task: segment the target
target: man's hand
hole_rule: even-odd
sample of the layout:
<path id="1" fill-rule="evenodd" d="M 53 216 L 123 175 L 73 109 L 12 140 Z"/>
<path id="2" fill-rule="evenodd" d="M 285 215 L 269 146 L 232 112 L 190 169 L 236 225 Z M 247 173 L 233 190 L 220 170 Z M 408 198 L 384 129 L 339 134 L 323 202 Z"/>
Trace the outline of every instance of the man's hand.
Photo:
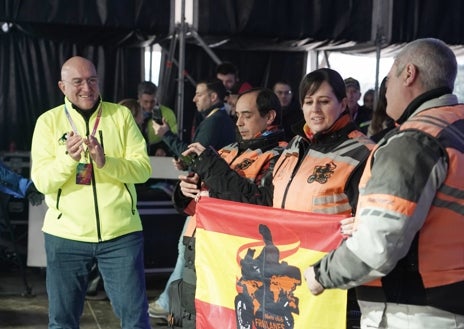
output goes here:
<path id="1" fill-rule="evenodd" d="M 181 154 L 183 155 L 187 155 L 192 153 L 196 153 L 199 156 L 204 152 L 205 148 L 202 144 L 198 142 L 194 142 L 188 146 L 188 149 Z"/>
<path id="2" fill-rule="evenodd" d="M 70 131 L 67 135 L 66 146 L 66 150 L 67 154 L 77 162 L 79 162 L 80 161 L 82 152 L 84 151 L 83 146 L 83 139 L 80 135 L 76 134 L 72 131 Z"/>
<path id="3" fill-rule="evenodd" d="M 105 160 L 105 155 L 103 149 L 97 139 L 93 136 L 89 136 L 88 138 L 83 141 L 87 145 L 90 156 L 97 166 L 97 168 L 102 168 L 105 164 L 106 158 Z"/>
<path id="4" fill-rule="evenodd" d="M 157 137 L 163 137 L 169 130 L 170 132 L 170 128 L 168 124 L 164 118 L 162 118 L 163 122 L 162 126 L 154 121 L 156 120 L 152 120 L 152 125 L 155 135 L 159 136 Z"/>
<path id="5" fill-rule="evenodd" d="M 316 280 L 315 276 L 314 267 L 310 266 L 305 270 L 304 274 L 305 280 L 306 278 L 308 288 L 313 295 L 318 295 L 322 293 L 325 290 L 323 286 Z"/>
<path id="6" fill-rule="evenodd" d="M 340 222 L 340 230 L 343 235 L 347 236 L 351 236 L 354 231 L 355 231 L 355 227 L 354 223 L 355 221 L 355 217 L 350 217 L 348 218 L 342 219 Z"/>
<path id="7" fill-rule="evenodd" d="M 186 169 L 183 163 L 180 159 L 173 158 L 173 164 L 176 169 L 180 171 L 184 171 L 188 169 L 187 168 Z"/>
<path id="8" fill-rule="evenodd" d="M 198 184 L 200 180 L 199 175 L 195 173 L 187 176 L 183 175 L 179 175 L 178 177 L 180 181 L 180 184 L 179 184 L 182 194 L 188 197 L 192 198 L 196 198 L 200 192 L 200 189 L 198 188 Z"/>

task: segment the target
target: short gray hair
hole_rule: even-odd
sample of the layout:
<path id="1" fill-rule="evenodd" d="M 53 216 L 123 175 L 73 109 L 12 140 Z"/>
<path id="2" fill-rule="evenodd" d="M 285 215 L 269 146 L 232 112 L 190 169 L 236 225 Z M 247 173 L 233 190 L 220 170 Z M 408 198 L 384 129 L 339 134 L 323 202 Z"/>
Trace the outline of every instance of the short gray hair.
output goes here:
<path id="1" fill-rule="evenodd" d="M 418 78 L 425 90 L 429 90 L 441 87 L 447 87 L 453 90 L 457 72 L 457 64 L 456 57 L 451 49 L 441 40 L 432 38 L 418 39 L 407 44 L 398 54 L 395 59 L 395 63 L 397 67 L 397 76 L 402 72 L 408 63 L 414 64 L 417 68 L 419 73 Z"/>

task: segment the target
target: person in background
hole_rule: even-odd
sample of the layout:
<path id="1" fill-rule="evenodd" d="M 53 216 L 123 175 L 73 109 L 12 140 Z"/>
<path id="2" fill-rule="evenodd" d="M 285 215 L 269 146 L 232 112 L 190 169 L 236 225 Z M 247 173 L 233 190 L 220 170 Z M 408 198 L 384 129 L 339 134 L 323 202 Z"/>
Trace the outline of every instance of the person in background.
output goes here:
<path id="1" fill-rule="evenodd" d="M 192 142 L 199 142 L 203 145 L 212 147 L 217 150 L 235 140 L 235 129 L 234 124 L 225 110 L 223 101 L 226 94 L 226 89 L 220 80 L 215 79 L 213 80 L 204 80 L 197 83 L 195 95 L 192 101 L 196 104 L 197 111 L 201 113 L 203 119 L 195 130 Z M 179 157 L 189 144 L 179 139 L 175 132 L 172 131 L 166 121 L 161 124 L 154 121 L 152 123 L 154 133 L 165 142 L 174 156 Z"/>
<path id="2" fill-rule="evenodd" d="M 278 81 L 273 85 L 273 90 L 279 99 L 282 109 L 282 126 L 285 132 L 286 138 L 285 136 L 286 141 L 290 141 L 296 134 L 293 127 L 297 127 L 302 125 L 304 121 L 304 116 L 301 107 L 293 96 L 293 92 L 289 82 L 283 81 Z"/>
<path id="3" fill-rule="evenodd" d="M 117 104 L 127 107 L 131 112 L 134 118 L 134 119 L 141 130 L 143 125 L 144 119 L 144 112 L 141 107 L 138 100 L 136 99 L 131 98 L 127 98 L 122 100 Z"/>
<path id="4" fill-rule="evenodd" d="M 216 70 L 216 79 L 221 80 L 226 90 L 226 94 L 224 100 L 225 109 L 233 119 L 233 111 L 230 107 L 230 103 L 235 101 L 232 99 L 237 97 L 234 96 L 244 91 L 251 89 L 253 87 L 247 82 L 242 82 L 240 81 L 237 67 L 231 62 L 226 61 L 217 65 Z M 229 95 L 232 95 L 232 98 L 229 102 Z M 232 120 L 235 121 L 235 118 Z"/>
<path id="5" fill-rule="evenodd" d="M 239 84 L 235 84 L 229 91 L 227 97 L 226 96 L 228 108 L 228 113 L 234 122 L 236 121 L 236 104 L 239 94 L 240 94 L 239 89 Z"/>
<path id="6" fill-rule="evenodd" d="M 386 94 L 386 76 L 382 81 L 379 90 L 379 94 L 378 99 L 375 110 L 372 117 L 371 123 L 368 130 L 368 135 L 373 141 L 377 142 L 390 130 L 395 127 L 394 120 L 389 117 L 386 112 L 387 105 Z"/>
<path id="7" fill-rule="evenodd" d="M 156 85 L 149 81 L 144 81 L 138 84 L 138 101 L 143 111 L 143 116 L 142 131 L 148 145 L 148 151 L 149 155 L 163 156 L 172 155 L 169 151 L 169 148 L 162 142 L 161 138 L 155 134 L 152 128 L 152 123 L 155 119 L 160 125 L 164 122 L 168 125 L 170 130 L 176 134 L 178 131 L 177 120 L 174 111 L 166 106 L 159 104 L 156 95 L 158 89 Z"/>
<path id="8" fill-rule="evenodd" d="M 227 180 L 229 176 L 238 176 L 243 177 L 252 184 L 261 185 L 268 184 L 272 177 L 272 171 L 275 163 L 286 144 L 283 130 L 279 128 L 281 110 L 279 102 L 272 90 L 264 88 L 256 88 L 241 93 L 238 97 L 236 110 L 237 118 L 236 125 L 240 134 L 240 140 L 227 146 L 218 151 L 218 156 L 211 157 L 207 156 L 197 160 L 197 166 L 201 165 L 209 170 L 209 175 L 214 176 L 217 181 Z M 180 175 L 180 182 L 173 198 L 177 209 L 181 212 L 193 216 L 186 231 L 183 240 L 187 247 L 185 253 L 185 265 L 183 275 L 183 287 L 181 301 L 185 314 L 190 314 L 183 319 L 183 328 L 195 328 L 195 315 L 194 298 L 196 287 L 196 274 L 194 265 L 195 251 L 195 239 L 194 235 L 195 225 L 194 207 L 196 203 L 193 198 L 198 192 L 197 187 L 201 185 L 201 180 L 198 174 L 187 176 Z M 206 194 L 216 198 L 221 198 L 230 193 L 229 191 L 208 189 L 208 185 L 202 185 L 201 190 L 202 195 Z M 193 143 L 188 147 L 202 154 L 217 152 L 210 149 L 206 150 L 204 146 L 199 143 Z M 193 190 L 189 189 L 193 185 L 195 186 Z"/>
<path id="9" fill-rule="evenodd" d="M 404 46 L 397 55 L 387 76 L 387 114 L 400 125 L 380 141 L 370 157 L 361 181 L 358 209 L 355 220 L 356 229 L 346 241 L 304 272 L 309 289 L 315 296 L 327 289 L 356 287 L 358 300 L 362 313 L 361 328 L 464 328 L 464 304 L 462 298 L 464 291 L 464 223 L 462 213 L 464 205 L 464 181 L 462 171 L 464 164 L 463 144 L 464 107 L 452 93 L 457 73 L 457 61 L 453 52 L 442 40 L 427 38 L 413 41 Z"/>
<path id="10" fill-rule="evenodd" d="M 243 84 L 237 83 L 229 90 L 228 96 L 226 97 L 228 106 L 228 110 L 229 115 L 233 120 L 235 123 L 237 118 L 236 115 L 236 103 L 239 96 L 241 94 L 253 88 L 247 84 Z"/>
<path id="11" fill-rule="evenodd" d="M 374 107 L 375 95 L 375 90 L 373 89 L 369 89 L 364 93 L 363 98 L 363 106 L 368 109 L 372 111 L 373 111 Z"/>
<path id="12" fill-rule="evenodd" d="M 372 117 L 372 110 L 364 106 L 359 106 L 358 102 L 361 96 L 360 85 L 357 79 L 350 77 L 345 80 L 346 92 L 348 103 L 348 108 L 350 112 L 353 121 L 357 124 L 359 128 L 363 133 L 367 135 L 367 131 Z"/>
<path id="13" fill-rule="evenodd" d="M 248 90 L 253 87 L 247 82 L 240 82 L 238 71 L 237 67 L 233 63 L 225 61 L 220 64 L 216 66 L 216 78 L 222 81 L 223 84 L 227 91 L 230 91 L 234 85 L 238 85 L 238 90 Z"/>
<path id="14" fill-rule="evenodd" d="M 37 120 L 32 138 L 31 159 L 31 177 L 38 190 L 44 194 L 48 209 L 45 216 L 43 227 L 47 264 L 46 283 L 49 306 L 49 328 L 78 328 L 83 309 L 89 274 L 93 264 L 98 263 L 98 268 L 103 278 L 105 289 L 115 313 L 120 320 L 122 329 L 150 328 L 145 283 L 142 224 L 136 207 L 137 197 L 134 184 L 144 182 L 151 176 L 151 166 L 146 150 L 146 143 L 129 110 L 117 104 L 102 101 L 95 67 L 92 62 L 82 57 L 76 56 L 70 58 L 63 64 L 58 85 L 64 96 L 64 103 L 42 114 Z"/>

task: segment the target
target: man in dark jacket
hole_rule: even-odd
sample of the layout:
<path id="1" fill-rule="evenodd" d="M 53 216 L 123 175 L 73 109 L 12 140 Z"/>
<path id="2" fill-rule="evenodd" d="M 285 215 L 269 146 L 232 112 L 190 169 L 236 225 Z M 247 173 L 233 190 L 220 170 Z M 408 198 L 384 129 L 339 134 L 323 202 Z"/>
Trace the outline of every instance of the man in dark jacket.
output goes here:
<path id="1" fill-rule="evenodd" d="M 210 81 L 202 81 L 197 84 L 195 94 L 193 101 L 196 105 L 198 111 L 202 115 L 203 119 L 195 130 L 192 140 L 192 142 L 198 142 L 206 146 L 210 146 L 216 149 L 220 148 L 235 141 L 235 130 L 234 123 L 228 115 L 224 108 L 223 100 L 226 93 L 226 89 L 220 80 L 214 80 Z M 153 128 L 156 135 L 160 136 L 175 156 L 179 157 L 181 153 L 187 149 L 188 143 L 181 141 L 177 135 L 170 130 L 169 125 L 163 120 L 163 124 L 161 125 L 153 121 Z"/>

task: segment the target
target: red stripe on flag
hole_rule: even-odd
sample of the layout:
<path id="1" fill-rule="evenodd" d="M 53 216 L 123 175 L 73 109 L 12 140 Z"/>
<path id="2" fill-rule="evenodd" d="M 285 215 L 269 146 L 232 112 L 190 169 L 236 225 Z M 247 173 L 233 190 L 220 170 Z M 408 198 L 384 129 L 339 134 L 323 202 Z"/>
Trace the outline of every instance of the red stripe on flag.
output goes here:
<path id="1" fill-rule="evenodd" d="M 221 328 L 236 328 L 236 314 L 235 310 L 197 300 L 195 300 L 195 307 L 197 316 L 196 321 L 196 327 L 203 329 L 218 329 L 215 323 L 212 323 L 211 319 L 219 320 L 220 318 Z"/>
<path id="2" fill-rule="evenodd" d="M 288 245 L 294 243 L 300 243 L 299 247 L 324 252 L 331 251 L 337 247 L 343 238 L 340 232 L 340 220 L 346 217 L 341 215 L 331 215 L 301 212 L 269 207 L 221 200 L 213 198 L 202 197 L 197 205 L 196 210 L 197 227 L 205 229 L 209 231 L 226 234 L 232 233 L 235 235 L 258 240 L 263 239 L 258 228 L 259 224 L 264 224 L 268 226 L 273 236 L 274 243 L 281 245 Z M 235 225 L 240 226 L 240 231 L 230 229 Z M 239 225 L 246 217 L 247 223 Z M 312 238 L 307 238 L 309 234 Z"/>

